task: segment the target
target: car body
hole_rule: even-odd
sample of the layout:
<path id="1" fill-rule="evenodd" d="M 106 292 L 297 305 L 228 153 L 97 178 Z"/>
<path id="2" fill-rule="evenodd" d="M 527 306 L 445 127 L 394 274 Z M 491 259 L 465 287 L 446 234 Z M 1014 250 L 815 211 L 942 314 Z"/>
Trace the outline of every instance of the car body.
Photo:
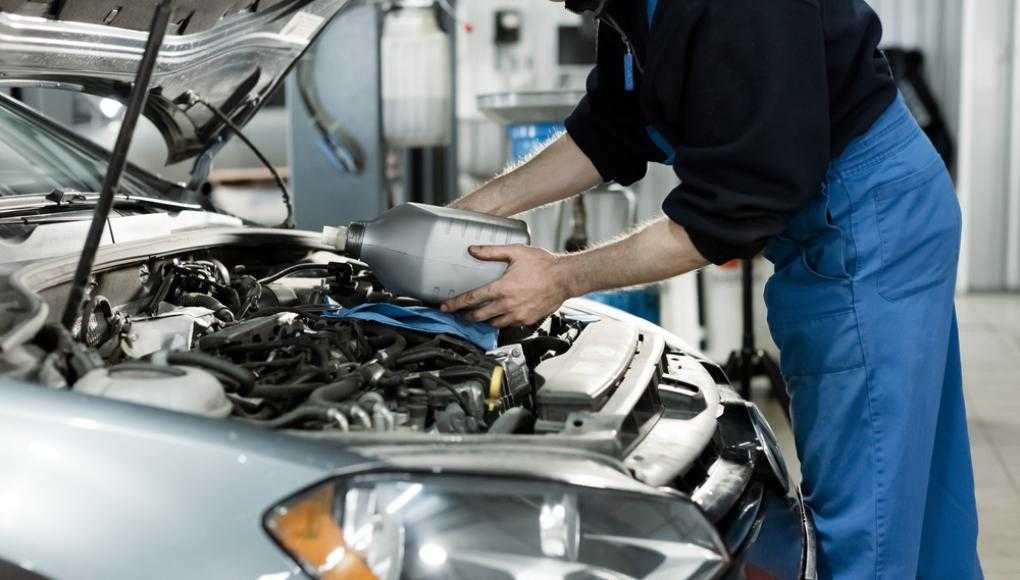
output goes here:
<path id="1" fill-rule="evenodd" d="M 343 10 L 343 0 L 209 1 L 175 13 L 176 32 L 164 45 L 147 113 L 167 139 L 171 162 L 197 158 L 191 185 L 170 184 L 131 166 L 121 184 L 93 272 L 87 306 L 72 330 L 57 325 L 106 167 L 107 153 L 0 94 L 0 281 L 0 575 L 5 577 L 196 578 L 782 578 L 815 577 L 813 530 L 770 428 L 756 407 L 733 392 L 721 368 L 663 329 L 590 300 L 572 300 L 541 326 L 500 335 L 501 350 L 486 351 L 459 339 L 352 321 L 339 309 L 377 301 L 413 304 L 378 287 L 368 266 L 330 252 L 316 233 L 248 226 L 194 201 L 210 160 L 228 136 L 214 118 L 189 110 L 188 92 L 207 94 L 239 123 L 251 117 L 323 25 Z M 103 2 L 4 3 L 0 18 L 0 76 L 5 82 L 71 88 L 122 100 L 154 3 L 140 3 L 125 16 Z M 322 406 L 307 402 L 348 378 L 358 389 Z M 79 47 L 67 58 L 51 57 L 62 45 Z"/>

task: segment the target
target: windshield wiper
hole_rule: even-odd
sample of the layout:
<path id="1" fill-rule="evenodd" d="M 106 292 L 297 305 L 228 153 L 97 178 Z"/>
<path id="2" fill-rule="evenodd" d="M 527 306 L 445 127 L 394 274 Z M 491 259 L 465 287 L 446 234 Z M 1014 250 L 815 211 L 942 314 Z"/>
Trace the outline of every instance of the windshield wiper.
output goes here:
<path id="1" fill-rule="evenodd" d="M 102 194 L 75 192 L 55 192 L 45 195 L 21 195 L 9 197 L 0 197 L 0 213 L 6 214 L 27 215 L 34 213 L 55 213 L 66 211 L 94 208 L 100 201 Z M 127 207 L 134 206 L 169 211 L 206 211 L 201 204 L 174 201 L 160 198 L 119 193 L 114 195 L 114 205 Z"/>
<path id="2" fill-rule="evenodd" d="M 127 156 L 137 123 L 148 97 L 151 78 L 170 19 L 170 0 L 161 0 L 157 6 L 150 27 L 145 49 L 138 68 L 126 110 L 110 160 L 103 186 L 78 265 L 62 319 L 63 326 L 71 332 L 79 316 L 96 256 L 108 218 L 115 201 L 115 194 L 127 163 Z"/>

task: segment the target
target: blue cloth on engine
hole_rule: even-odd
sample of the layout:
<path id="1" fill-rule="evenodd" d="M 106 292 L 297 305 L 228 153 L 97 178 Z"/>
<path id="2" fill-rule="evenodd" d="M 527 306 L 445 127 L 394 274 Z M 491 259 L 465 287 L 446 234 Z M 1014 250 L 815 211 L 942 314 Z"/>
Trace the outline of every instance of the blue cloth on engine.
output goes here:
<path id="1" fill-rule="evenodd" d="M 446 334 L 456 336 L 474 344 L 486 351 L 496 349 L 499 330 L 485 322 L 474 322 L 457 315 L 445 313 L 433 308 L 419 306 L 405 307 L 380 303 L 378 304 L 365 304 L 349 309 L 339 308 L 335 311 L 325 313 L 324 316 L 334 318 L 349 318 L 374 322 L 388 326 L 432 334 Z"/>

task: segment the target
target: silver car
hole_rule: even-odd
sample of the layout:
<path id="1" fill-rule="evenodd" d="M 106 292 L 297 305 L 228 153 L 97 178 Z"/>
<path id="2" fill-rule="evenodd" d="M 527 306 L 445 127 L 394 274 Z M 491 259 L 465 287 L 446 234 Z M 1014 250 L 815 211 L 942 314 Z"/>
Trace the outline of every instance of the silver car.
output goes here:
<path id="1" fill-rule="evenodd" d="M 587 300 L 572 301 L 538 327 L 503 330 L 494 349 L 456 332 L 429 332 L 351 317 L 350 309 L 368 304 L 422 306 L 381 286 L 367 265 L 329 251 L 314 232 L 251 227 L 198 201 L 204 170 L 230 133 L 215 115 L 193 103 L 197 94 L 243 126 L 328 21 L 342 16 L 345 0 L 184 0 L 175 4 L 173 28 L 160 53 L 145 113 L 166 137 L 170 163 L 197 157 L 192 186 L 173 185 L 131 166 L 120 184 L 80 315 L 70 329 L 58 324 L 110 155 L 8 97 L 0 98 L 0 578 L 109 578 L 539 579 L 814 578 L 813 531 L 768 425 L 754 405 L 736 396 L 719 367 L 661 328 Z M 125 100 L 156 2 L 0 0 L 0 80 L 4 85 L 57 87 Z"/>

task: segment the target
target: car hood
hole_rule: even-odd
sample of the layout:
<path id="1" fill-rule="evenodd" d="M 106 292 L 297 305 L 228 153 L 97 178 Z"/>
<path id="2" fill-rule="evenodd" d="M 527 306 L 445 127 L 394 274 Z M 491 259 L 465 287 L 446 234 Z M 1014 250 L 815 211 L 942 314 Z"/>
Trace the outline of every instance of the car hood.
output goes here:
<path id="1" fill-rule="evenodd" d="M 350 0 L 176 0 L 172 4 L 171 26 L 159 54 L 144 115 L 156 125 L 168 144 L 168 164 L 215 152 L 224 140 L 226 127 L 203 106 L 193 106 L 190 94 L 196 94 L 215 105 L 243 126 L 256 112 L 327 23 L 345 7 Z M 157 0 L 63 0 L 0 0 L 0 86 L 37 86 L 68 89 L 126 101 L 142 54 Z"/>

